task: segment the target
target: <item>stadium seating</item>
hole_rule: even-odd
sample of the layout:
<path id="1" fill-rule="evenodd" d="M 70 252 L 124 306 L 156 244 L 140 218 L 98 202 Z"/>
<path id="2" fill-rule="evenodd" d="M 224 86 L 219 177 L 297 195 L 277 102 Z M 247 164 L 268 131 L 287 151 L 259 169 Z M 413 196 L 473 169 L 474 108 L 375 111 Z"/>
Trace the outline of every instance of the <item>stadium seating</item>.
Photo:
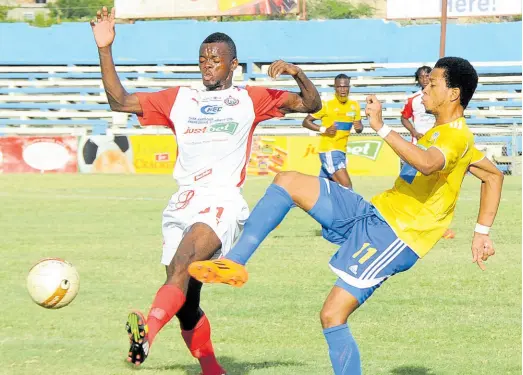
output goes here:
<path id="1" fill-rule="evenodd" d="M 375 93 L 384 104 L 384 122 L 407 134 L 400 122 L 400 113 L 407 97 L 420 89 L 414 83 L 414 72 L 420 65 L 434 65 L 434 53 L 429 49 L 418 49 L 414 55 L 404 41 L 408 39 L 416 45 L 435 45 L 438 25 L 405 27 L 377 20 L 342 20 L 319 22 L 272 22 L 270 29 L 265 22 L 237 23 L 223 23 L 219 26 L 237 41 L 241 64 L 235 72 L 234 83 L 240 85 L 264 86 L 294 91 L 299 91 L 295 81 L 286 76 L 273 81 L 267 77 L 267 69 L 274 59 L 281 58 L 299 65 L 313 81 L 324 99 L 332 96 L 334 76 L 341 73 L 351 76 L 351 98 L 363 104 L 367 95 Z M 0 134 L 63 134 L 102 134 L 110 131 L 130 134 L 141 132 L 169 132 L 161 128 L 141 129 L 135 116 L 110 111 L 102 84 L 98 58 L 92 46 L 92 36 L 86 25 L 70 23 L 46 29 L 32 28 L 24 24 L 0 24 L 0 34 L 10 36 L 1 40 L 0 69 Z M 521 154 L 521 113 L 522 77 L 520 23 L 449 25 L 448 52 L 469 57 L 479 73 L 479 86 L 465 113 L 479 144 L 486 144 L 498 161 Z M 176 49 L 175 53 L 168 48 L 153 48 L 145 42 L 153 40 L 162 45 L 198 45 L 201 37 L 216 29 L 216 24 L 191 22 L 158 22 L 119 26 L 119 44 L 114 51 L 118 74 L 128 92 L 151 92 L 179 85 L 197 87 L 201 85 L 199 70 L 193 49 Z M 265 121 L 258 128 L 259 134 L 311 134 L 300 126 L 304 115 L 294 114 L 284 118 Z M 356 50 L 340 48 L 346 40 L 337 33 L 341 26 L 346 30 L 356 30 L 367 38 Z M 66 35 L 76 41 L 66 49 L 59 48 L 59 43 Z M 323 43 L 315 42 L 312 50 L 309 41 L 326 34 L 333 36 Z M 266 39 L 251 38 L 261 26 Z M 23 40 L 30 41 L 32 48 L 21 48 Z M 184 30 L 183 41 L 172 31 Z M 501 35 L 519 35 L 515 40 L 508 40 Z M 383 43 L 383 35 L 387 35 L 387 43 Z M 294 38 L 298 29 L 301 38 Z M 136 50 L 134 43 L 142 47 Z"/>
<path id="2" fill-rule="evenodd" d="M 135 117 L 110 111 L 103 88 L 99 67 L 95 66 L 0 66 L 0 127 L 13 126 L 85 126 L 93 132 L 102 133 L 106 131 L 105 126 L 116 128 L 130 128 L 138 126 Z M 299 64 L 316 85 L 324 97 L 331 95 L 333 90 L 333 77 L 343 72 L 351 77 L 351 95 L 353 99 L 363 102 L 367 94 L 377 94 L 384 103 L 384 116 L 388 124 L 400 126 L 399 117 L 405 99 L 420 88 L 414 86 L 413 73 L 422 63 L 391 64 L 376 62 L 361 62 L 341 63 L 334 61 L 312 64 L 308 63 Z M 466 113 L 471 125 L 500 125 L 521 124 L 521 78 L 522 70 L 520 62 L 475 63 L 480 77 L 480 82 L 477 92 Z M 129 91 L 155 91 L 178 85 L 200 86 L 200 77 L 197 64 L 178 66 L 118 66 L 118 72 L 124 86 Z M 266 72 L 269 64 L 253 60 L 237 70 L 235 77 L 235 84 L 260 85 L 294 91 L 298 90 L 294 81 L 287 78 L 275 80 L 268 79 Z M 303 115 L 289 115 L 285 119 L 267 121 L 261 125 L 269 128 L 283 126 L 287 128 L 300 127 Z"/>

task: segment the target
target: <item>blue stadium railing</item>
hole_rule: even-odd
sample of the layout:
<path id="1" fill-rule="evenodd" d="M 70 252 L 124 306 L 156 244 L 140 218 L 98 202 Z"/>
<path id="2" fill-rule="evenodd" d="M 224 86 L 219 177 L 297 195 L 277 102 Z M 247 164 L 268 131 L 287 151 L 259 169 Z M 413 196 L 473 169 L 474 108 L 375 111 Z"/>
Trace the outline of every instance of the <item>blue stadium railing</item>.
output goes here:
<path id="1" fill-rule="evenodd" d="M 105 91 L 101 88 L 93 87 L 68 87 L 52 86 L 50 87 L 29 87 L 7 88 L 0 88 L 0 94 L 88 94 L 99 94 Z M 420 89 L 413 85 L 368 85 L 360 87 L 353 85 L 350 92 L 357 93 L 414 93 Z M 521 92 L 522 88 L 521 84 L 510 84 L 479 84 L 477 88 L 477 92 L 488 91 Z M 133 91 L 150 92 L 159 90 L 154 88 L 138 88 Z M 333 92 L 332 88 L 328 87 L 319 87 L 318 92 Z M 298 91 L 298 87 L 279 87 L 280 89 L 292 91 Z"/>
<path id="2" fill-rule="evenodd" d="M 332 78 L 339 74 L 344 74 L 352 78 L 355 77 L 413 77 L 416 69 L 412 68 L 398 68 L 394 69 L 382 68 L 360 71 L 348 71 L 344 70 L 336 71 L 314 72 L 308 72 L 307 75 L 311 78 Z M 36 72 L 14 72 L 12 73 L 0 73 L 0 79 L 29 79 L 27 80 L 54 78 L 73 79 L 101 79 L 101 73 L 97 72 L 60 72 L 56 73 Z M 124 79 L 151 78 L 152 79 L 200 79 L 201 75 L 197 72 L 193 73 L 189 73 L 137 72 L 119 72 L 119 78 Z M 480 67 L 476 68 L 479 75 L 510 75 L 522 75 L 522 66 L 495 66 L 493 67 Z M 263 73 L 254 73 L 251 68 L 247 70 L 243 77 L 247 80 L 263 78 L 268 76 Z"/>

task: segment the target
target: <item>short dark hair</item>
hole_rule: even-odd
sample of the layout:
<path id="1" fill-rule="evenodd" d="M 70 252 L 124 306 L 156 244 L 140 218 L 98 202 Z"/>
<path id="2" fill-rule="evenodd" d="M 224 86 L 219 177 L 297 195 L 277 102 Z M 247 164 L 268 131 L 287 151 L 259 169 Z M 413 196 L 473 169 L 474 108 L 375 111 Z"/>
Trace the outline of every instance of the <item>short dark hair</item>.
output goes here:
<path id="1" fill-rule="evenodd" d="M 338 74 L 335 78 L 334 81 L 336 81 L 342 79 L 346 79 L 350 81 L 350 77 L 345 74 L 341 73 L 342 74 Z"/>
<path id="2" fill-rule="evenodd" d="M 418 68 L 415 73 L 415 79 L 418 84 L 419 82 L 419 81 L 421 73 L 425 73 L 430 74 L 432 70 L 432 68 L 428 66 L 422 66 Z"/>
<path id="3" fill-rule="evenodd" d="M 469 61 L 465 59 L 457 57 L 445 57 L 438 60 L 434 68 L 439 68 L 444 70 L 444 77 L 448 88 L 460 88 L 460 104 L 465 110 L 477 87 L 478 81 L 478 75 L 476 71 Z"/>
<path id="4" fill-rule="evenodd" d="M 227 34 L 219 32 L 215 32 L 207 37 L 202 43 L 203 44 L 218 43 L 223 43 L 227 44 L 228 47 L 232 58 L 237 58 L 237 53 L 236 46 L 233 40 Z"/>

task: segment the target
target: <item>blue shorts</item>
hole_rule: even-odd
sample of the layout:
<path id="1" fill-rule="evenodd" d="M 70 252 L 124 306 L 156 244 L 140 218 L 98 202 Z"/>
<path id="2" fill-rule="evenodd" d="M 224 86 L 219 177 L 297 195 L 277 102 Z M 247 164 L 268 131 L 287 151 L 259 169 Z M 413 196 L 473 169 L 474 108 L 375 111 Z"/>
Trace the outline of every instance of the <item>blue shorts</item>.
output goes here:
<path id="1" fill-rule="evenodd" d="M 334 173 L 340 169 L 346 168 L 346 155 L 343 151 L 329 151 L 331 152 L 319 153 L 321 165 L 320 173 L 319 177 L 328 178 L 330 179 Z"/>
<path id="2" fill-rule="evenodd" d="M 320 179 L 320 197 L 315 207 L 328 215 L 329 226 L 323 225 L 323 235 L 325 239 L 341 246 L 329 262 L 330 269 L 339 277 L 336 285 L 343 288 L 356 298 L 361 305 L 386 279 L 393 275 L 410 269 L 419 258 L 395 233 L 371 203 L 367 202 L 358 194 L 347 188 L 326 179 Z"/>

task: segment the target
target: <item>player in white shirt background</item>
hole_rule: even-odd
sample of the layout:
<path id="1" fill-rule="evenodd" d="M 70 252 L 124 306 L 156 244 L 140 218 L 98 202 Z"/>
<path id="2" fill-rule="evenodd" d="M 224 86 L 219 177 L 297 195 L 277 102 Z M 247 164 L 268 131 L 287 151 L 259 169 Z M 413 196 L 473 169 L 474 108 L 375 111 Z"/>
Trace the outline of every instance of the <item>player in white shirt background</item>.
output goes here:
<path id="1" fill-rule="evenodd" d="M 245 181 L 246 167 L 249 160 L 253 133 L 257 124 L 261 121 L 293 112 L 312 113 L 321 109 L 321 99 L 314 85 L 297 66 L 279 60 L 269 66 L 268 75 L 274 78 L 286 73 L 294 78 L 301 91 L 296 93 L 259 87 L 238 87 L 232 85 L 233 73 L 238 65 L 235 45 L 231 38 L 221 33 L 210 34 L 200 46 L 199 63 L 204 89 L 176 87 L 153 93 L 126 93 L 116 73 L 111 50 L 115 35 L 114 9 L 110 14 L 105 6 L 91 23 L 100 58 L 103 82 L 111 110 L 136 114 L 142 125 L 157 125 L 169 127 L 176 136 L 178 151 L 174 174 L 179 189 L 171 198 L 164 212 L 162 225 L 164 241 L 162 263 L 166 266 L 167 280 L 157 292 L 147 318 L 138 311 L 130 312 L 126 326 L 131 345 L 126 361 L 139 365 L 148 357 L 150 347 L 157 333 L 176 315 L 180 322 L 182 336 L 192 355 L 199 360 L 203 375 L 222 375 L 226 372 L 217 362 L 212 345 L 210 324 L 200 306 L 201 283 L 190 277 L 187 271 L 190 262 L 207 259 L 226 253 L 240 233 L 249 213 L 248 207 L 240 192 Z M 137 255 L 136 269 L 143 267 Z"/>
<path id="2" fill-rule="evenodd" d="M 403 125 L 412 134 L 412 141 L 415 145 L 419 139 L 429 130 L 435 125 L 435 117 L 431 114 L 427 113 L 422 102 L 423 90 L 429 83 L 429 76 L 432 70 L 429 66 L 420 66 L 415 73 L 416 84 L 422 88 L 407 99 L 401 113 L 401 121 Z"/>

